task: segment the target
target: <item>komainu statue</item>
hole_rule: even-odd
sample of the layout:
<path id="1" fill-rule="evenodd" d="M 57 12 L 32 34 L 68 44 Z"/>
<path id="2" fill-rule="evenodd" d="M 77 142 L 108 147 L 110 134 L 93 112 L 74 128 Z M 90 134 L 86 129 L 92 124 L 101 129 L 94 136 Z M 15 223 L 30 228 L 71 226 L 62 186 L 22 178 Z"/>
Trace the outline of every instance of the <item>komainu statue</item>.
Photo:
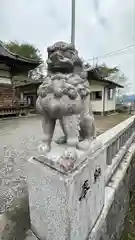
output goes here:
<path id="1" fill-rule="evenodd" d="M 84 69 L 82 61 L 79 57 L 77 51 L 73 45 L 63 42 L 58 42 L 51 46 L 47 48 L 48 55 L 47 64 L 48 68 L 47 71 L 47 75 L 44 79 L 38 90 L 38 98 L 36 103 L 38 112 L 42 114 L 43 118 L 43 129 L 45 136 L 43 144 L 44 144 L 44 152 L 45 154 L 51 150 L 51 144 L 56 122 L 56 120 L 59 120 L 64 136 L 57 140 L 58 144 L 65 143 L 68 149 L 79 149 L 83 151 L 88 149 L 92 140 L 96 137 L 95 126 L 90 100 L 90 88 L 89 84 L 87 80 L 87 73 Z"/>

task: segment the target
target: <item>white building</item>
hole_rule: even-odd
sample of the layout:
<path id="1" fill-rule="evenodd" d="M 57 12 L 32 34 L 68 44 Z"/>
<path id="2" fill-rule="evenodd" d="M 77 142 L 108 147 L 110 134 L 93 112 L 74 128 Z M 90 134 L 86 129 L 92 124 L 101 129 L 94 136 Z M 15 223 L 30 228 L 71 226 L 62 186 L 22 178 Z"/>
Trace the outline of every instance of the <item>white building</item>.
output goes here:
<path id="1" fill-rule="evenodd" d="M 97 68 L 91 69 L 88 70 L 88 78 L 90 85 L 90 89 L 91 93 L 90 95 L 92 106 L 93 112 L 99 114 L 103 115 L 110 112 L 114 112 L 116 108 L 116 88 L 123 88 L 123 86 L 114 82 L 115 81 L 108 80 L 107 78 L 103 78 L 101 74 L 98 69 L 98 66 Z"/>

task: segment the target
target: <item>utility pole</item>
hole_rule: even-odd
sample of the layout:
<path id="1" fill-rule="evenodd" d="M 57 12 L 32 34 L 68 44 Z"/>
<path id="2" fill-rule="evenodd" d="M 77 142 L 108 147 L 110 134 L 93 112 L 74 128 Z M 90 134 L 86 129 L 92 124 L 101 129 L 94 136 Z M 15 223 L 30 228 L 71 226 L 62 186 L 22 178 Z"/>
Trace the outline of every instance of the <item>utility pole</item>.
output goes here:
<path id="1" fill-rule="evenodd" d="M 71 25 L 71 42 L 75 47 L 75 0 L 71 0 L 72 2 L 72 12 Z"/>

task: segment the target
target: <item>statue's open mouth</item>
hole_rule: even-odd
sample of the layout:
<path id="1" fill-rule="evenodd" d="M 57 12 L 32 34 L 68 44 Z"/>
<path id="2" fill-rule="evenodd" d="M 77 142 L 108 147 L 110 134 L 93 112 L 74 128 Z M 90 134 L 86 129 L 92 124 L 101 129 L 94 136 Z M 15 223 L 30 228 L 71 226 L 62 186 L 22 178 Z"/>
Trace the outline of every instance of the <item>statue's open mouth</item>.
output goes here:
<path id="1" fill-rule="evenodd" d="M 73 67 L 73 63 L 70 59 L 66 58 L 58 57 L 57 58 L 53 59 L 55 58 L 51 58 L 47 60 L 47 64 L 50 64 L 54 66 L 57 65 L 65 64 L 72 65 Z"/>
<path id="2" fill-rule="evenodd" d="M 64 58 L 58 55 L 57 54 L 57 58 L 56 55 L 54 59 L 54 57 L 50 58 L 47 60 L 48 68 L 49 69 L 53 71 L 54 72 L 58 71 L 62 72 L 60 71 L 67 73 L 71 72 L 73 68 L 73 62 L 69 59 L 64 57 Z"/>

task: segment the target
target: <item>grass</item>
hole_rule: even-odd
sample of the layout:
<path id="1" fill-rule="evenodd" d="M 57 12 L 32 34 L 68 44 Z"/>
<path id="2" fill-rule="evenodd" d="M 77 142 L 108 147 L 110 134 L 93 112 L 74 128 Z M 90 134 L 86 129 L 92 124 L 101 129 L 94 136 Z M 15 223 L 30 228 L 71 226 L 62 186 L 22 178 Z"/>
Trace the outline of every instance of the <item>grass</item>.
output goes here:
<path id="1" fill-rule="evenodd" d="M 95 114 L 95 119 L 96 127 L 98 131 L 100 134 L 115 126 L 116 125 L 130 117 L 130 116 L 132 116 L 127 113 L 114 113 L 114 114 L 106 116 L 100 117 L 102 116 L 96 116 Z"/>

